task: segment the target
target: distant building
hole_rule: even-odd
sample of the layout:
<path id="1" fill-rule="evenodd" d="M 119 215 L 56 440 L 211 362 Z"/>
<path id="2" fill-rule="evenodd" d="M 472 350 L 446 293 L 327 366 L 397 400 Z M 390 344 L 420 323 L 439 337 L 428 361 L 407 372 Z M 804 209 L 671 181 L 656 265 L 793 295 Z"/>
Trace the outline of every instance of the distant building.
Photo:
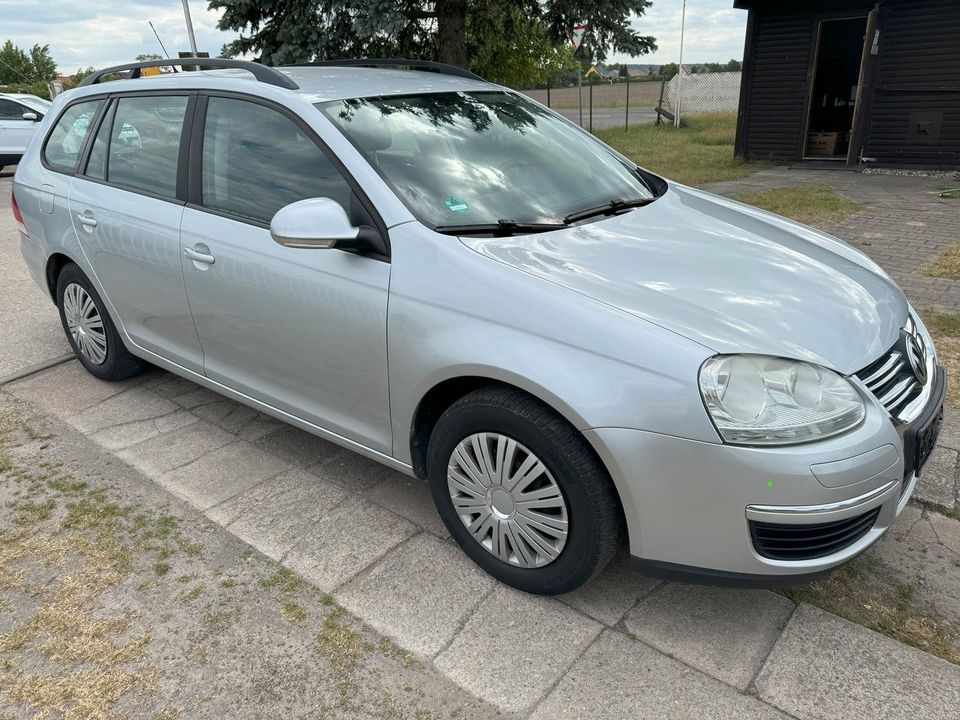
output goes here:
<path id="1" fill-rule="evenodd" d="M 736 149 L 740 157 L 789 161 L 827 159 L 854 166 L 862 160 L 887 165 L 952 168 L 960 167 L 960 3 L 956 0 L 734 0 L 734 7 L 748 10 L 743 76 L 740 94 Z"/>
<path id="2" fill-rule="evenodd" d="M 611 81 L 618 79 L 620 76 L 619 68 L 607 68 L 600 64 L 594 64 L 584 74 L 583 78 L 589 78 L 592 76 Z"/>

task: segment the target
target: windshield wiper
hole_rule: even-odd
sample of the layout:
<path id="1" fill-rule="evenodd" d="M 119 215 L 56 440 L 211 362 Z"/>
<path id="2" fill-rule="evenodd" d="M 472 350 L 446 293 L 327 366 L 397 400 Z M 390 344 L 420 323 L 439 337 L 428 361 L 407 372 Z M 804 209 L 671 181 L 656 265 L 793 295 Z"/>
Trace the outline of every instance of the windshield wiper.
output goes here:
<path id="1" fill-rule="evenodd" d="M 490 234 L 496 236 L 508 236 L 518 234 L 545 232 L 565 228 L 567 223 L 543 223 L 521 222 L 510 220 L 501 219 L 494 223 L 484 223 L 436 226 L 433 230 L 439 233 L 453 235 L 483 235 Z"/>
<path id="2" fill-rule="evenodd" d="M 650 198 L 624 199 L 612 200 L 600 205 L 594 206 L 578 211 L 571 213 L 564 217 L 564 223 L 568 224 L 596 216 L 611 215 L 618 213 L 624 210 L 644 206 L 653 202 L 656 198 L 652 197 Z"/>

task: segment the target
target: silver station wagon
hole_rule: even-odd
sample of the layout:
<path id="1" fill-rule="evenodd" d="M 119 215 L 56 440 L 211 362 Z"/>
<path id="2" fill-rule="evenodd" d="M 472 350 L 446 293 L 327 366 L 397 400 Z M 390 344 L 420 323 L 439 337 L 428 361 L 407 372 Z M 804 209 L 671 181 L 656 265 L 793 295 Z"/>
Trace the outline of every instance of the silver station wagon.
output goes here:
<path id="1" fill-rule="evenodd" d="M 456 68 L 406 61 L 397 69 L 378 61 L 272 68 L 239 61 L 189 60 L 208 69 L 141 79 L 143 63 L 101 71 L 55 101 L 16 171 L 13 200 L 25 259 L 37 283 L 53 297 L 78 360 L 96 377 L 116 381 L 156 365 L 429 483 L 439 513 L 462 551 L 497 579 L 532 593 L 571 591 L 597 573 L 625 543 L 639 572 L 716 583 L 783 585 L 807 580 L 860 554 L 889 528 L 909 498 L 941 425 L 945 380 L 929 334 L 891 278 L 865 255 L 830 236 L 771 214 L 657 177 L 542 105 Z M 102 82 L 119 69 L 127 78 Z"/>

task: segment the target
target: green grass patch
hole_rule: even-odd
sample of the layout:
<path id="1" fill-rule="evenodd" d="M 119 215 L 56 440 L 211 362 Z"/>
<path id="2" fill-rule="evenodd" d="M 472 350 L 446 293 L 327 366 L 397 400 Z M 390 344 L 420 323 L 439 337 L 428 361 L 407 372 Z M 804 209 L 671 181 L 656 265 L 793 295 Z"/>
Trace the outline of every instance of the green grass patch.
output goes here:
<path id="1" fill-rule="evenodd" d="M 960 313 L 945 313 L 927 309 L 918 310 L 924 323 L 931 334 L 937 351 L 937 357 L 945 369 L 948 377 L 946 399 L 948 404 L 955 408 L 960 408 Z"/>
<path id="2" fill-rule="evenodd" d="M 742 178 L 764 167 L 765 163 L 747 162 L 734 156 L 734 144 L 736 132 L 736 113 L 715 113 L 687 117 L 684 126 L 678 129 L 668 124 L 656 125 L 652 124 L 634 125 L 626 129 L 609 129 L 596 132 L 598 137 L 645 168 L 681 183 L 693 185 Z"/>
<path id="3" fill-rule="evenodd" d="M 828 228 L 849 216 L 862 210 L 865 205 L 850 200 L 837 192 L 827 183 L 808 183 L 799 185 L 783 187 L 735 196 L 737 200 L 814 227 Z"/>

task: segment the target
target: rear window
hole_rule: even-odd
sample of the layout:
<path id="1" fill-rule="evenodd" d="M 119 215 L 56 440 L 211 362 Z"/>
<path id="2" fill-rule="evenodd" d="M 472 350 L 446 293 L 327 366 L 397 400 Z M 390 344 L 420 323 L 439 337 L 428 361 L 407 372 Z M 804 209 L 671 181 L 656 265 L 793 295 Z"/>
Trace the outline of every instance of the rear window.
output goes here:
<path id="1" fill-rule="evenodd" d="M 103 100 L 92 100 L 73 104 L 61 115 L 47 139 L 43 152 L 44 160 L 50 168 L 72 173 L 76 168 L 80 152 L 83 147 L 86 136 L 89 134 L 93 120 Z"/>

